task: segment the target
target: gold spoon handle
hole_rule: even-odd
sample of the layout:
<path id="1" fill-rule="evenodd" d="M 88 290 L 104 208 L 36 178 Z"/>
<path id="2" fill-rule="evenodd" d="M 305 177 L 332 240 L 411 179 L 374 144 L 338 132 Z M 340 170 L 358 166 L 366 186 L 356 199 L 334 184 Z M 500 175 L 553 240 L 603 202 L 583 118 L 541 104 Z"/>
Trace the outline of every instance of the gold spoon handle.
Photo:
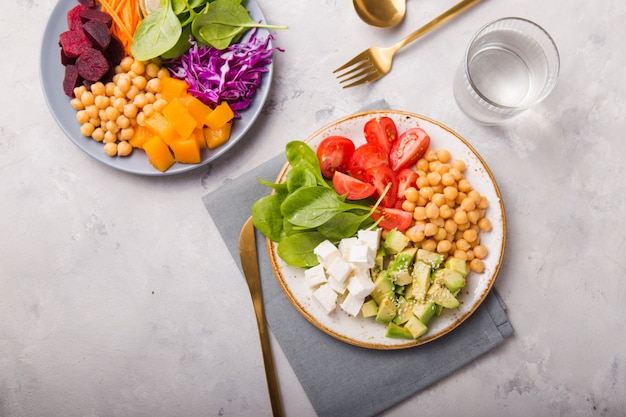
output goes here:
<path id="1" fill-rule="evenodd" d="M 480 1 L 481 0 L 463 0 L 426 24 L 404 38 L 391 47 L 396 51 L 408 44 L 412 42 L 441 24 L 444 23 L 469 7 Z"/>

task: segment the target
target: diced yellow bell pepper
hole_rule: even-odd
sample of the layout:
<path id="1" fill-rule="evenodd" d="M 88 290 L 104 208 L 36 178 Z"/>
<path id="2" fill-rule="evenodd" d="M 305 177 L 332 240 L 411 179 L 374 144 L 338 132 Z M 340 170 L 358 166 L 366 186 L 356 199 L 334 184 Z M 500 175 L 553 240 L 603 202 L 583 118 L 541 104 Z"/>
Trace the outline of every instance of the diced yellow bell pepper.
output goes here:
<path id="1" fill-rule="evenodd" d="M 186 106 L 188 110 L 192 117 L 196 120 L 197 126 L 199 128 L 203 127 L 205 123 L 206 118 L 213 110 L 209 106 L 205 104 L 200 100 L 190 94 L 188 94 L 180 99 Z"/>
<path id="2" fill-rule="evenodd" d="M 169 102 L 170 101 L 175 98 L 179 98 L 183 96 L 187 93 L 188 85 L 184 80 L 180 80 L 172 77 L 162 77 L 161 80 L 161 94 L 162 98 Z"/>
<path id="3" fill-rule="evenodd" d="M 192 138 L 198 143 L 199 149 L 206 149 L 207 147 L 206 140 L 205 140 L 203 128 L 196 128 L 189 137 Z"/>
<path id="4" fill-rule="evenodd" d="M 167 144 L 158 136 L 155 135 L 144 143 L 143 148 L 147 155 L 149 162 L 157 169 L 162 172 L 164 172 L 176 162 Z"/>
<path id="5" fill-rule="evenodd" d="M 147 127 L 143 126 L 137 126 L 134 130 L 133 137 L 128 142 L 135 148 L 142 148 L 145 142 L 155 135 Z"/>
<path id="6" fill-rule="evenodd" d="M 213 149 L 223 144 L 229 140 L 231 132 L 232 124 L 230 122 L 225 124 L 221 127 L 217 129 L 212 129 L 208 127 L 204 129 L 204 136 L 206 144 L 209 149 Z"/>
<path id="7" fill-rule="evenodd" d="M 189 164 L 195 164 L 201 162 L 200 149 L 197 142 L 194 138 L 189 138 L 187 139 L 180 139 L 173 142 L 170 146 L 174 154 L 174 157 L 177 162 Z"/>
<path id="8" fill-rule="evenodd" d="M 206 116 L 205 123 L 210 129 L 219 129 L 234 118 L 234 113 L 233 111 L 227 102 L 223 101 L 210 113 Z"/>
<path id="9" fill-rule="evenodd" d="M 196 127 L 196 121 L 189 112 L 187 108 L 180 99 L 174 98 L 163 108 L 162 112 L 165 117 L 173 124 L 174 128 L 182 139 L 187 139 Z"/>
<path id="10" fill-rule="evenodd" d="M 150 116 L 146 117 L 144 123 L 146 127 L 153 133 L 161 137 L 168 145 L 175 140 L 179 136 L 173 124 L 162 114 L 158 112 L 153 112 Z"/>

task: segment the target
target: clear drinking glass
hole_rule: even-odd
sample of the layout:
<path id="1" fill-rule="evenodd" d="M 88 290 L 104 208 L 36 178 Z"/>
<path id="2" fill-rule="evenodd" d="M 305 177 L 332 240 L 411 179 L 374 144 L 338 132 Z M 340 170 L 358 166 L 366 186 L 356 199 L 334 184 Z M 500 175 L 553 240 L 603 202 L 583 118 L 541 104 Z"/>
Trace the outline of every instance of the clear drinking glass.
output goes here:
<path id="1" fill-rule="evenodd" d="M 546 31 L 536 24 L 523 18 L 510 17 L 496 20 L 486 25 L 475 34 L 466 51 L 464 59 L 455 76 L 453 85 L 455 100 L 463 112 L 477 121 L 486 124 L 498 124 L 520 113 L 544 99 L 552 90 L 556 83 L 560 66 L 559 53 L 554 41 Z"/>

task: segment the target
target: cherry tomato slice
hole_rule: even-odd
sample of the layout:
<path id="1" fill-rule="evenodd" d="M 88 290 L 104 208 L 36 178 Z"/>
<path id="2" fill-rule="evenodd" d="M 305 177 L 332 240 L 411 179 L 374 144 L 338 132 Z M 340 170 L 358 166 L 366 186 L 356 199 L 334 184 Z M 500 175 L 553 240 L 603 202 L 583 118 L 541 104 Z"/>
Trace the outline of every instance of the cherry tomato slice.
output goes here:
<path id="1" fill-rule="evenodd" d="M 384 196 L 380 204 L 382 207 L 394 207 L 397 201 L 398 185 L 398 181 L 394 172 L 387 166 L 379 166 L 370 168 L 365 171 L 365 181 L 373 185 L 377 189 L 375 194 L 378 198 L 383 194 L 388 184 L 391 184 L 390 188 Z"/>
<path id="2" fill-rule="evenodd" d="M 335 171 L 348 172 L 349 164 L 355 150 L 355 145 L 349 138 L 341 136 L 328 136 L 321 141 L 317 149 L 317 156 L 319 160 L 322 174 L 327 178 L 332 179 Z"/>
<path id="3" fill-rule="evenodd" d="M 364 199 L 373 195 L 376 190 L 375 186 L 343 173 L 339 171 L 335 171 L 332 182 L 334 187 L 338 194 L 345 195 L 347 200 L 357 200 Z"/>
<path id="4" fill-rule="evenodd" d="M 411 226 L 413 219 L 412 213 L 406 211 L 401 209 L 393 208 L 380 207 L 372 213 L 371 217 L 377 222 L 382 216 L 384 218 L 378 223 L 381 228 L 388 230 L 396 229 L 399 231 L 404 231 Z"/>
<path id="5" fill-rule="evenodd" d="M 385 116 L 377 117 L 370 120 L 364 125 L 364 135 L 367 142 L 378 146 L 388 154 L 391 150 L 392 144 L 397 138 L 397 128 L 394 121 L 390 118 Z"/>
<path id="6" fill-rule="evenodd" d="M 430 143 L 430 138 L 424 130 L 418 127 L 414 128 L 411 128 L 402 133 L 393 144 L 389 156 L 390 167 L 396 172 L 399 172 L 401 169 L 410 167 L 418 161 L 425 153 Z"/>
<path id="7" fill-rule="evenodd" d="M 398 199 L 405 200 L 405 192 L 408 188 L 413 187 L 417 188 L 416 182 L 418 177 L 419 176 L 417 172 L 409 168 L 405 168 L 397 173 L 398 183 Z"/>
<path id="8" fill-rule="evenodd" d="M 388 166 L 388 154 L 378 146 L 366 143 L 356 148 L 349 164 L 348 172 L 354 177 L 363 181 L 365 181 L 364 173 L 367 169 L 379 166 Z"/>

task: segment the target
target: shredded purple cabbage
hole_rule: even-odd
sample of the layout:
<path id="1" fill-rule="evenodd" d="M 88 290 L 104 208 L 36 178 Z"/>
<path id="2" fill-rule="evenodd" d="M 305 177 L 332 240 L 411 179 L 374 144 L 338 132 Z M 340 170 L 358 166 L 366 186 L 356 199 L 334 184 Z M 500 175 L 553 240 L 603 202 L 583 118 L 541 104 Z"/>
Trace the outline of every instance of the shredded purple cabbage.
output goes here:
<path id="1" fill-rule="evenodd" d="M 177 59 L 167 62 L 172 77 L 184 80 L 189 84 L 188 92 L 213 109 L 222 101 L 227 101 L 234 112 L 236 118 L 240 117 L 239 111 L 248 108 L 257 89 L 261 83 L 263 73 L 269 72 L 267 67 L 271 62 L 273 50 L 284 51 L 279 48 L 268 48 L 270 40 L 274 38 L 270 34 L 265 40 L 257 38 L 255 29 L 246 42 L 233 44 L 223 50 L 208 46 L 199 46 L 194 39 L 190 39 L 191 47 L 187 52 Z"/>

